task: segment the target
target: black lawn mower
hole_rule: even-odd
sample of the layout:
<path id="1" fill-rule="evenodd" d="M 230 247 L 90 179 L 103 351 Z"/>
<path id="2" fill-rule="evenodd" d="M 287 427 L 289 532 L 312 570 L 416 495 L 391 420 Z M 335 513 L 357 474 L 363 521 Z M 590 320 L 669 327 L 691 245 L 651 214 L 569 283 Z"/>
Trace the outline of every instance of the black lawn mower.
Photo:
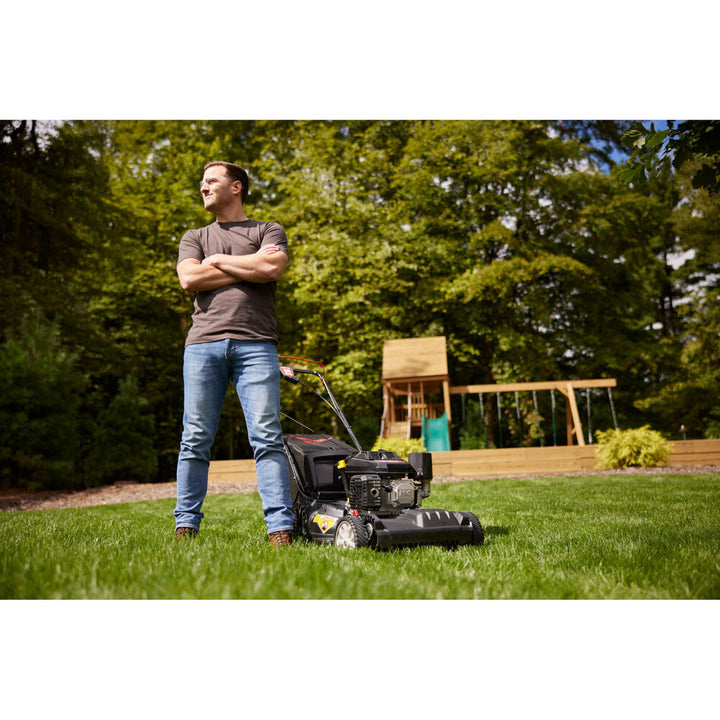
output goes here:
<path id="1" fill-rule="evenodd" d="M 474 513 L 421 508 L 421 502 L 429 496 L 432 477 L 432 454 L 428 452 L 410 452 L 407 462 L 393 452 L 383 450 L 371 451 L 363 450 L 327 383 L 324 372 L 281 366 L 281 374 L 290 383 L 302 385 L 329 406 L 344 426 L 353 446 L 326 434 L 318 434 L 283 413 L 284 417 L 302 426 L 309 434 L 282 434 L 290 472 L 290 486 L 296 520 L 295 534 L 313 542 L 345 548 L 369 547 L 379 549 L 408 546 L 437 545 L 452 547 L 468 544 L 479 545 L 484 542 L 484 530 Z M 314 376 L 322 386 L 323 393 L 300 379 L 299 375 Z"/>

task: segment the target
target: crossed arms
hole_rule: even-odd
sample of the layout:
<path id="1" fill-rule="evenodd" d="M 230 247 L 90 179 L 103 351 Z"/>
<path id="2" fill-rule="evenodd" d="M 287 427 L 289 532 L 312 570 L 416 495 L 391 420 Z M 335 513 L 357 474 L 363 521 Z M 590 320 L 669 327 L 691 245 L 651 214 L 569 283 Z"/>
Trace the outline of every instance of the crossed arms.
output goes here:
<path id="1" fill-rule="evenodd" d="M 206 257 L 202 261 L 192 258 L 186 258 L 177 265 L 177 273 L 182 288 L 187 291 L 205 291 L 212 290 L 241 281 L 265 283 L 279 280 L 288 264 L 288 255 L 275 245 L 268 245 L 260 248 L 257 253 L 246 255 L 232 255 L 216 254 Z"/>

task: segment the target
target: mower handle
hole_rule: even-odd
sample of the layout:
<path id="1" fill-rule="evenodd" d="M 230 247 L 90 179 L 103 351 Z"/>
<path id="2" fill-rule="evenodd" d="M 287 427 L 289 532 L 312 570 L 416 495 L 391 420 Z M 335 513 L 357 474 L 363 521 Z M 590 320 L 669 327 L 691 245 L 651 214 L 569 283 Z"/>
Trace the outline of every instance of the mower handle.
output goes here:
<path id="1" fill-rule="evenodd" d="M 280 366 L 280 372 L 287 381 L 297 384 L 301 381 L 294 375 L 299 374 L 308 374 L 316 376 L 320 381 L 329 398 L 330 402 L 328 403 L 343 424 L 348 434 L 359 451 L 362 451 L 362 447 L 355 435 L 350 425 L 332 392 L 323 374 L 313 370 L 293 368 L 286 366 Z M 309 386 L 305 385 L 323 400 L 322 396 Z"/>

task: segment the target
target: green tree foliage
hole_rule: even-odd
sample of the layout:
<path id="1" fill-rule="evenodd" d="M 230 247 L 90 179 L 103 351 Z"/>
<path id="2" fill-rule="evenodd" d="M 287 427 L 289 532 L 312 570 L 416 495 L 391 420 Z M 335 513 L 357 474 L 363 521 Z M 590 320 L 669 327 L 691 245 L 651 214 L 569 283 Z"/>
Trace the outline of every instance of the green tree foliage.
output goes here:
<path id="1" fill-rule="evenodd" d="M 414 265 L 414 258 L 404 257 L 386 199 L 390 191 L 388 174 L 395 159 L 391 154 L 397 139 L 391 132 L 383 133 L 384 126 L 366 123 L 311 123 L 298 126 L 294 135 L 295 153 L 279 185 L 282 200 L 277 209 L 291 239 L 292 263 L 287 276 L 286 296 L 292 307 L 293 324 L 297 329 L 296 349 L 312 358 L 332 360 L 331 369 L 337 372 L 339 392 L 357 403 L 368 403 L 364 397 L 369 382 L 377 383 L 378 362 L 381 356 L 383 339 L 392 336 L 402 324 L 403 306 L 408 310 L 410 285 L 409 268 Z M 396 131 L 402 135 L 402 124 Z"/>
<path id="2" fill-rule="evenodd" d="M 82 434 L 79 411 L 84 389 L 84 378 L 76 367 L 76 357 L 61 348 L 59 323 L 47 324 L 36 311 L 23 316 L 16 333 L 11 333 L 0 349 L 0 486 L 5 487 L 45 488 L 58 489 L 77 486 L 82 482 L 77 461 L 81 454 Z"/>
<path id="3" fill-rule="evenodd" d="M 653 122 L 648 130 L 641 122 L 633 122 L 622 137 L 632 152 L 622 175 L 624 180 L 635 183 L 644 183 L 652 174 L 667 174 L 672 168 L 679 171 L 687 162 L 698 161 L 691 177 L 692 187 L 696 189 L 703 188 L 714 194 L 720 193 L 720 120 L 687 120 L 676 124 L 675 120 L 667 120 L 667 129 L 657 131 Z"/>
<path id="4" fill-rule="evenodd" d="M 677 189 L 677 201 L 671 216 L 676 268 L 671 270 L 671 285 L 676 315 L 676 344 L 663 365 L 662 376 L 648 395 L 638 400 L 638 406 L 658 419 L 661 427 L 678 435 L 681 425 L 690 437 L 700 437 L 709 433 L 712 437 L 711 418 L 720 412 L 720 373 L 718 362 L 720 351 L 720 205 L 717 195 L 703 189 L 694 190 L 690 179 L 699 161 L 690 161 L 669 180 Z"/>
<path id="5" fill-rule="evenodd" d="M 468 449 L 483 449 L 487 448 L 487 431 L 485 425 L 486 418 L 482 406 L 478 403 L 473 402 L 466 405 L 464 414 L 459 427 L 459 449 L 463 450 Z"/>
<path id="6" fill-rule="evenodd" d="M 90 448 L 86 461 L 86 474 L 88 478 L 87 485 L 100 484 L 121 480 L 133 480 L 144 482 L 154 479 L 158 469 L 157 454 L 154 447 L 154 417 L 148 412 L 149 404 L 147 400 L 139 395 L 138 382 L 131 375 L 120 383 L 119 391 L 107 408 L 100 413 L 93 429 Z"/>
<path id="7" fill-rule="evenodd" d="M 378 381 L 382 342 L 385 338 L 445 334 L 449 340 L 451 374 L 456 384 L 619 374 L 630 398 L 642 386 L 655 363 L 657 310 L 664 280 L 657 238 L 663 237 L 666 208 L 655 198 L 634 192 L 599 168 L 595 151 L 568 124 L 540 122 L 418 122 L 372 123 L 303 123 L 293 129 L 294 156 L 285 160 L 278 211 L 291 234 L 294 260 L 287 277 L 295 328 L 300 330 L 296 351 L 332 360 L 330 367 L 340 375 L 340 394 L 360 415 L 379 415 Z M 629 348 L 642 362 L 627 363 Z"/>
<path id="8" fill-rule="evenodd" d="M 37 122 L 3 121 L 0 125 L 0 178 L 4 192 L 0 196 L 0 233 L 3 255 L 0 301 L 3 307 L 0 330 L 15 329 L 28 308 L 37 309 L 51 319 L 57 319 L 64 333 L 75 342 L 80 342 L 84 329 L 82 324 L 81 273 L 89 248 L 106 235 L 107 199 L 107 174 L 99 157 L 104 141 L 103 133 L 93 124 L 51 123 L 40 126 Z"/>
<path id="9" fill-rule="evenodd" d="M 374 442 L 382 409 L 380 373 L 384 339 L 446 334 L 452 384 L 612 376 L 618 378 L 617 411 L 623 424 L 649 424 L 675 434 L 682 422 L 694 435 L 703 435 L 712 413 L 719 413 L 718 362 L 718 197 L 692 185 L 707 158 L 694 155 L 673 173 L 653 174 L 645 183 L 630 187 L 612 161 L 630 124 L 605 121 L 403 121 L 91 121 L 44 124 L 11 120 L 0 124 L 0 172 L 6 191 L 0 199 L 0 228 L 4 260 L 0 289 L 6 345 L 20 334 L 20 320 L 30 309 L 55 332 L 56 354 L 74 359 L 65 371 L 81 373 L 69 426 L 85 428 L 75 458 L 81 467 L 98 467 L 96 482 L 129 474 L 151 477 L 151 462 L 126 469 L 99 468 L 102 444 L 127 433 L 126 447 L 137 443 L 131 423 L 121 429 L 116 408 L 132 400 L 138 428 L 145 422 L 142 448 L 153 447 L 159 480 L 173 477 L 182 415 L 182 348 L 192 309 L 192 297 L 180 289 L 175 272 L 178 244 L 185 230 L 213 221 L 200 202 L 198 184 L 205 161 L 224 158 L 245 165 L 250 173 L 249 215 L 283 223 L 290 241 L 291 264 L 277 290 L 281 354 L 324 361 L 334 390 L 364 444 Z M 216 450 L 218 458 L 248 453 L 239 406 L 231 400 L 223 411 Z M 283 388 L 287 411 L 324 432 L 339 430 L 321 403 Z M 516 441 L 531 442 L 529 427 L 549 432 L 547 402 L 537 418 L 530 398 L 521 398 Z M 495 399 L 488 397 L 483 435 L 488 447 L 496 443 Z M 593 426 L 610 425 L 608 411 Z"/>
<path id="10" fill-rule="evenodd" d="M 178 444 L 179 418 L 182 408 L 180 372 L 183 343 L 192 308 L 192 299 L 180 289 L 175 272 L 178 244 L 185 229 L 206 223 L 206 214 L 196 201 L 198 165 L 209 140 L 194 123 L 128 121 L 105 124 L 107 142 L 102 157 L 109 176 L 109 192 L 113 202 L 112 231 L 103 242 L 94 244 L 90 250 L 93 265 L 85 278 L 86 316 L 93 331 L 93 343 L 86 354 L 86 367 L 92 378 L 99 402 L 98 412 L 109 405 L 125 377 L 132 375 L 137 381 L 140 394 L 148 401 L 155 419 L 155 442 L 161 477 L 172 477 Z"/>

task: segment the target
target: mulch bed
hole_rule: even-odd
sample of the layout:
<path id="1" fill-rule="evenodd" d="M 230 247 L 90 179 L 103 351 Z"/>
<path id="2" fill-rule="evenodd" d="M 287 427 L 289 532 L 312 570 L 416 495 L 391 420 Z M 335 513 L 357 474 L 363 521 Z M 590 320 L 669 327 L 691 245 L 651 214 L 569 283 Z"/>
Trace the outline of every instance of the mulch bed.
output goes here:
<path id="1" fill-rule="evenodd" d="M 17 489 L 0 492 L 0 511 L 39 510 L 54 508 L 64 508 L 85 507 L 170 498 L 176 498 L 176 482 L 152 483 L 135 483 L 131 481 L 122 481 L 111 485 L 75 491 L 43 491 L 31 492 Z M 248 493 L 257 492 L 256 483 L 243 483 L 224 481 L 209 484 L 208 494 Z"/>

